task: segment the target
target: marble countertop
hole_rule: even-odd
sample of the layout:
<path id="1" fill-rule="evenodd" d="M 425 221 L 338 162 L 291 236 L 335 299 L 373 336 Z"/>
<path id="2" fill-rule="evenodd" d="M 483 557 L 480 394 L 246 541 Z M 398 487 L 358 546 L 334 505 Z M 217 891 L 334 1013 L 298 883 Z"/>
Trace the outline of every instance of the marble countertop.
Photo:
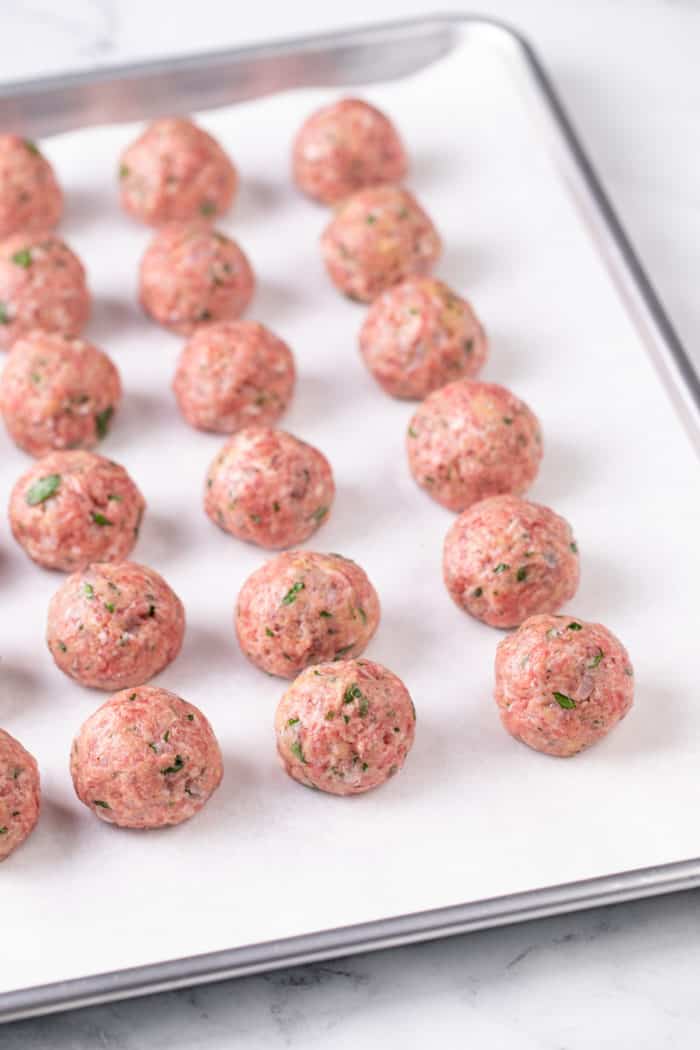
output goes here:
<path id="1" fill-rule="evenodd" d="M 423 1048 L 437 1038 L 449 1047 L 466 1045 L 561 1050 L 621 1048 L 676 1050 L 696 1045 L 700 1029 L 696 974 L 700 965 L 700 913 L 696 891 L 408 947 L 18 1023 L 0 1030 L 3 1050 L 86 1050 L 95 1046 L 123 1050 L 204 1050 L 351 1047 Z M 700 147 L 699 2 L 684 0 L 479 0 L 478 9 L 516 23 L 537 45 L 684 341 L 697 354 L 700 331 Z M 469 10 L 471 5 L 457 1 L 432 6 L 427 0 L 354 0 L 350 9 L 318 0 L 299 0 L 294 5 L 264 0 L 243 7 L 218 0 L 149 0 L 5 0 L 0 11 L 4 79 L 247 42 L 447 8 Z"/>

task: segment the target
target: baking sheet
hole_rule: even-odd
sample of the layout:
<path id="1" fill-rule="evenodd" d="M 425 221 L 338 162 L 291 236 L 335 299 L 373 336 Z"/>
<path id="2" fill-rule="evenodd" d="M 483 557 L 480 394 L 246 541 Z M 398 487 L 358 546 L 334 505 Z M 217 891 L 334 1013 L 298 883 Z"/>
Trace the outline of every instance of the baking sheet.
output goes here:
<path id="1" fill-rule="evenodd" d="M 100 825 L 73 798 L 66 765 L 70 739 L 102 695 L 81 690 L 56 672 L 42 642 L 46 605 L 61 578 L 34 568 L 15 547 L 3 523 L 0 572 L 4 595 L 0 722 L 36 754 L 42 768 L 46 806 L 37 833 L 0 871 L 6 924 L 0 956 L 0 992 L 522 891 L 698 855 L 700 835 L 692 819 L 700 793 L 695 773 L 700 747 L 700 719 L 693 697 L 700 505 L 696 460 L 669 400 L 526 111 L 518 82 L 499 51 L 468 38 L 460 50 L 417 76 L 364 92 L 395 117 L 415 158 L 411 183 L 442 230 L 448 247 L 438 273 L 472 298 L 492 337 L 492 357 L 484 376 L 513 387 L 541 416 L 545 437 L 544 467 L 531 493 L 571 519 L 581 548 L 583 583 L 571 612 L 608 623 L 628 644 L 637 673 L 637 705 L 621 728 L 597 748 L 567 763 L 539 756 L 512 742 L 500 728 L 490 694 L 493 653 L 499 634 L 466 618 L 451 603 L 440 582 L 441 542 L 452 517 L 415 488 L 404 463 L 403 438 L 411 408 L 382 396 L 362 367 L 355 345 L 364 310 L 338 298 L 323 274 L 316 243 L 326 213 L 297 197 L 286 179 L 289 141 L 300 120 L 330 93 L 296 92 L 209 115 L 203 121 L 231 151 L 244 176 L 240 200 L 225 228 L 241 239 L 261 279 L 251 314 L 273 327 L 294 346 L 300 371 L 297 399 L 282 425 L 324 449 L 334 465 L 339 490 L 333 516 L 308 546 L 344 552 L 362 562 L 380 592 L 385 616 L 368 653 L 404 677 L 419 708 L 416 745 L 401 776 L 376 793 L 349 801 L 316 795 L 287 780 L 277 766 L 270 722 L 282 685 L 245 665 L 232 637 L 231 611 L 239 585 L 266 556 L 211 527 L 199 506 L 202 479 L 221 439 L 191 432 L 179 418 L 168 387 L 181 341 L 142 320 L 134 299 L 136 265 L 149 236 L 118 213 L 113 180 L 118 153 L 135 128 L 97 129 L 52 140 L 45 146 L 70 194 L 63 232 L 87 262 L 97 306 L 87 334 L 114 355 L 125 382 L 125 403 L 103 452 L 128 466 L 151 505 L 134 556 L 162 571 L 186 603 L 190 624 L 183 654 L 157 681 L 204 707 L 219 736 L 227 764 L 223 787 L 196 821 L 165 832 L 131 833 Z M 6 493 L 28 461 L 2 437 L 0 489 Z"/>

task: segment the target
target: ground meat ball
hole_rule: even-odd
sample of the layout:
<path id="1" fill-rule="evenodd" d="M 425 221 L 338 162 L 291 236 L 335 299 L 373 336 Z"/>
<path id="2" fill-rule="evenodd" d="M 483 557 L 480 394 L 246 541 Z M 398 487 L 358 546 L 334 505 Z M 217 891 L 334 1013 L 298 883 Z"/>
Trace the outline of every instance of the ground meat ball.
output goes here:
<path id="1" fill-rule="evenodd" d="M 410 469 L 416 481 L 439 503 L 453 511 L 463 511 L 472 504 L 487 497 L 507 493 L 522 494 L 536 477 L 542 455 L 541 433 L 538 420 L 525 403 L 499 385 L 459 379 L 434 392 L 419 406 L 410 423 L 407 435 L 407 452 Z"/>
<path id="2" fill-rule="evenodd" d="M 487 358 L 488 348 L 484 330 L 468 302 L 457 295 L 443 282 L 430 277 L 412 277 L 387 290 L 371 305 L 360 333 L 360 350 L 368 368 L 386 392 L 395 397 L 411 399 L 421 399 L 450 381 L 462 377 L 474 378 L 479 373 Z"/>
<path id="3" fill-rule="evenodd" d="M 394 186 L 381 186 L 359 191 L 341 204 L 322 235 L 321 244 L 323 257 L 331 279 L 341 292 L 353 299 L 370 302 L 386 289 L 412 275 L 429 274 L 441 252 L 441 240 L 430 219 L 410 192 Z"/>
<path id="4" fill-rule="evenodd" d="M 205 326 L 196 331 L 182 351 L 174 379 L 173 387 L 181 412 L 189 424 L 200 429 L 225 433 L 233 433 L 250 424 L 272 425 L 281 417 L 291 398 L 295 381 L 294 359 L 289 347 L 262 324 L 250 321 L 228 321 Z"/>
<path id="5" fill-rule="evenodd" d="M 505 638 L 498 646 L 495 665 L 495 696 L 504 726 L 509 733 L 536 750 L 560 757 L 568 757 L 594 744 L 608 733 L 628 713 L 633 701 L 633 671 L 626 649 L 605 626 L 564 616 L 539 615 L 527 619 L 517 631 Z"/>
<path id="6" fill-rule="evenodd" d="M 96 561 L 115 561 L 127 557 L 135 544 L 145 507 L 144 498 L 126 470 L 118 464 L 88 451 L 65 451 L 51 453 L 35 463 L 20 478 L 13 488 L 9 508 L 10 525 L 15 538 L 32 560 L 46 568 L 70 572 Z"/>
<path id="7" fill-rule="evenodd" d="M 140 269 L 140 297 L 143 308 L 155 321 L 177 332 L 188 335 L 199 325 L 213 321 L 234 320 L 242 314 L 252 298 L 255 280 L 249 261 L 236 242 L 210 227 L 205 221 L 169 224 L 158 231 L 144 254 Z"/>
<path id="8" fill-rule="evenodd" d="M 302 672 L 280 699 L 275 719 L 278 754 L 287 773 L 304 785 L 338 795 L 357 794 L 379 786 L 400 770 L 413 743 L 415 731 L 415 709 L 407 689 L 398 677 L 380 664 L 365 660 L 344 660 L 311 667 Z"/>
<path id="9" fill-rule="evenodd" d="M 7 349 L 20 337 L 36 329 L 73 336 L 79 335 L 87 321 L 90 311 L 90 295 L 87 288 L 84 267 L 78 258 L 62 240 L 45 233 L 32 236 L 25 233 L 17 233 L 0 242 L 0 348 Z"/>
<path id="10" fill-rule="evenodd" d="M 159 574 L 151 569 L 132 562 L 96 563 L 69 576 L 52 598 L 48 610 L 47 644 L 59 669 L 83 685 L 110 691 L 142 684 L 157 674 L 176 658 L 181 648 L 185 627 L 185 613 L 181 601 Z"/>
<path id="11" fill-rule="evenodd" d="M 39 456 L 55 449 L 92 447 L 106 435 L 114 413 L 121 401 L 121 384 L 118 371 L 108 356 L 88 342 L 37 330 L 15 342 L 0 378 L 0 407 L 8 432 L 17 445 L 32 455 Z"/>
<path id="12" fill-rule="evenodd" d="M 5 860 L 31 833 L 37 822 L 40 810 L 40 780 L 36 760 L 9 734 L 0 728 L 0 861 Z"/>
<path id="13" fill-rule="evenodd" d="M 153 122 L 122 154 L 119 170 L 121 204 L 137 220 L 153 225 L 199 217 L 210 218 L 223 214 L 229 209 L 237 187 L 237 173 L 230 159 L 214 138 L 191 121 L 183 118 L 163 118 Z"/>
<path id="14" fill-rule="evenodd" d="M 356 657 L 362 653 L 377 629 L 380 615 L 379 599 L 364 570 L 354 562 L 339 555 L 294 551 L 280 554 L 261 567 L 248 578 L 239 595 L 235 616 L 236 631 L 241 649 L 254 664 L 268 673 L 291 678 L 307 666 L 341 657 Z"/>
<path id="15" fill-rule="evenodd" d="M 219 527 L 239 538 L 272 549 L 291 547 L 309 538 L 328 517 L 334 499 L 335 489 L 331 467 L 323 454 L 312 446 L 285 432 L 265 427 L 248 427 L 235 434 L 216 457 L 209 470 L 205 492 L 205 512 Z"/>
<path id="16" fill-rule="evenodd" d="M 443 565 L 445 585 L 456 604 L 476 618 L 494 627 L 506 628 L 517 626 L 534 614 L 555 612 L 576 593 L 579 580 L 578 548 L 568 523 L 548 508 L 508 494 L 480 501 L 463 512 L 451 527 L 445 539 Z"/>
<path id="17" fill-rule="evenodd" d="M 400 181 L 406 173 L 407 161 L 402 142 L 391 121 L 380 111 L 362 100 L 344 99 L 318 110 L 307 119 L 296 136 L 293 148 L 293 176 L 298 187 L 309 196 L 325 204 L 333 204 L 356 191 L 369 186 Z"/>
<path id="18" fill-rule="evenodd" d="M 57 225 L 63 209 L 63 196 L 51 166 L 33 142 L 15 135 L 0 135 L 0 239 L 22 230 L 25 234 L 52 230 Z"/>
<path id="19" fill-rule="evenodd" d="M 195 706 L 165 689 L 144 686 L 118 692 L 104 703 L 86 720 L 72 745 L 70 765 L 74 788 L 79 799 L 103 821 L 127 828 L 155 828 L 178 824 L 190 818 L 204 806 L 221 782 L 223 771 L 221 751 L 211 726 L 202 712 Z"/>

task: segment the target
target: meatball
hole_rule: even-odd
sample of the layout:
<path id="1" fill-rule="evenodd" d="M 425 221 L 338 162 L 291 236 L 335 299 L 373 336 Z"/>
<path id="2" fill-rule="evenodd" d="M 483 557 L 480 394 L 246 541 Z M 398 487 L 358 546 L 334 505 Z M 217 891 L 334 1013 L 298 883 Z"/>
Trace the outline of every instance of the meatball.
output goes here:
<path id="1" fill-rule="evenodd" d="M 325 204 L 333 204 L 357 190 L 383 183 L 399 182 L 407 172 L 407 160 L 402 142 L 392 122 L 379 110 L 362 100 L 348 98 L 317 110 L 304 123 L 296 136 L 293 147 L 293 177 L 298 187 L 310 197 Z"/>
<path id="2" fill-rule="evenodd" d="M 406 687 L 398 677 L 380 664 L 362 659 L 321 664 L 304 670 L 282 696 L 276 712 L 275 727 L 278 753 L 287 774 L 304 785 L 338 795 L 357 794 L 379 786 L 400 770 L 413 743 L 415 732 L 415 708 Z"/>
<path id="3" fill-rule="evenodd" d="M 294 358 L 289 347 L 262 324 L 250 321 L 226 321 L 201 327 L 191 338 L 182 351 L 177 367 L 173 387 L 182 416 L 193 426 L 203 430 L 225 433 L 233 433 L 250 424 L 272 425 L 280 418 L 292 397 L 295 380 Z"/>
<path id="4" fill-rule="evenodd" d="M 410 276 L 430 273 L 441 252 L 440 238 L 430 219 L 409 191 L 393 186 L 380 186 L 358 191 L 340 205 L 322 235 L 321 246 L 325 265 L 332 280 L 339 290 L 353 299 L 369 303 L 385 290 Z"/>
<path id="5" fill-rule="evenodd" d="M 40 779 L 36 761 L 17 740 L 0 728 L 0 861 L 4 860 L 30 835 L 38 820 L 40 809 Z"/>
<path id="6" fill-rule="evenodd" d="M 367 367 L 385 391 L 396 398 L 421 399 L 450 381 L 463 377 L 473 378 L 478 374 L 486 361 L 488 350 L 485 333 L 469 303 L 457 295 L 443 282 L 429 277 L 412 277 L 387 290 L 371 305 L 359 335 L 360 349 Z"/>
<path id="7" fill-rule="evenodd" d="M 227 442 L 210 467 L 205 488 L 205 512 L 219 527 L 239 538 L 272 549 L 291 547 L 309 538 L 328 517 L 334 499 L 335 489 L 331 467 L 324 455 L 314 447 L 285 432 L 265 427 L 248 427 L 238 432 Z"/>
<path id="8" fill-rule="evenodd" d="M 136 689 L 124 689 L 108 699 L 85 721 L 72 745 L 70 765 L 76 795 L 100 820 L 127 828 L 154 828 L 179 824 L 193 816 L 204 806 L 221 782 L 223 771 L 221 751 L 211 726 L 202 712 L 195 706 L 165 689 L 143 686 Z"/>
<path id="9" fill-rule="evenodd" d="M 14 537 L 31 559 L 46 568 L 70 572 L 98 561 L 115 561 L 127 557 L 135 544 L 145 507 L 143 496 L 125 469 L 120 465 L 91 452 L 77 450 L 51 453 L 35 463 L 22 475 L 13 488 L 9 506 L 10 524 Z"/>
<path id="10" fill-rule="evenodd" d="M 255 280 L 249 261 L 236 242 L 210 227 L 205 221 L 168 224 L 157 232 L 143 256 L 140 269 L 140 298 L 143 309 L 157 322 L 181 334 L 190 335 L 198 325 L 213 321 L 234 320 L 242 314 L 252 298 Z"/>
<path id="11" fill-rule="evenodd" d="M 181 648 L 185 627 L 185 612 L 181 601 L 161 576 L 153 570 L 131 561 L 95 563 L 70 575 L 51 599 L 48 612 L 47 644 L 57 666 L 66 674 L 85 686 L 111 691 L 142 684 L 160 672 L 175 659 Z"/>
<path id="12" fill-rule="evenodd" d="M 7 430 L 17 445 L 32 455 L 41 456 L 55 449 L 93 447 L 107 432 L 114 413 L 121 401 L 121 384 L 118 370 L 107 355 L 90 343 L 61 335 L 37 330 L 15 341 L 0 379 L 0 407 Z"/>
<path id="13" fill-rule="evenodd" d="M 5 238 L 19 231 L 28 234 L 49 231 L 57 225 L 63 211 L 63 196 L 51 165 L 33 142 L 15 135 L 0 135 L 0 238 Z"/>
<path id="14" fill-rule="evenodd" d="M 530 618 L 498 645 L 495 664 L 495 697 L 504 727 L 510 734 L 536 750 L 560 757 L 568 757 L 594 744 L 608 733 L 628 713 L 633 701 L 633 671 L 626 649 L 604 625 L 564 616 L 538 615 Z"/>
<path id="15" fill-rule="evenodd" d="M 407 452 L 410 469 L 416 481 L 439 503 L 453 511 L 463 511 L 472 504 L 489 496 L 511 493 L 522 494 L 533 481 L 538 471 L 542 455 L 541 433 L 538 421 L 527 405 L 502 386 L 463 379 L 453 382 L 429 395 L 413 416 L 407 432 Z"/>
<path id="16" fill-rule="evenodd" d="M 55 237 L 43 234 L 32 238 L 21 232 L 0 242 L 0 348 L 7 349 L 19 338 L 36 329 L 72 336 L 79 335 L 87 321 L 90 311 L 90 295 L 86 285 L 85 272 L 81 262 L 64 242 Z"/>
<path id="17" fill-rule="evenodd" d="M 494 627 L 507 628 L 517 626 L 532 615 L 555 612 L 576 593 L 579 581 L 578 548 L 568 523 L 549 508 L 508 495 L 489 498 L 472 505 L 458 517 L 447 534 L 444 546 L 443 569 L 446 587 L 457 605 L 478 619 Z"/>
<path id="18" fill-rule="evenodd" d="M 191 121 L 183 118 L 164 118 L 153 121 L 145 130 L 122 154 L 119 169 L 120 198 L 123 208 L 136 219 L 155 226 L 172 221 L 184 221 L 198 217 L 211 218 L 224 214 L 230 207 L 237 188 L 238 178 L 236 170 L 230 159 L 215 139 Z"/>
<path id="19" fill-rule="evenodd" d="M 235 626 L 241 649 L 252 662 L 267 673 L 292 678 L 309 665 L 344 657 L 356 657 L 362 653 L 378 627 L 380 615 L 379 599 L 364 570 L 353 561 L 336 554 L 324 554 L 305 551 L 291 551 L 278 555 L 253 573 L 241 589 L 235 613 Z"/>

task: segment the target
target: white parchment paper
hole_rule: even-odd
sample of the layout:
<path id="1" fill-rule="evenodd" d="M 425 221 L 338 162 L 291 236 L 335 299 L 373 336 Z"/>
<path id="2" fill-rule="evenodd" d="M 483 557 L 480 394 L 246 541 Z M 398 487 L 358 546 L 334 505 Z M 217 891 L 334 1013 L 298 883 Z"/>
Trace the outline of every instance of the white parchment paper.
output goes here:
<path id="1" fill-rule="evenodd" d="M 36 755 L 42 771 L 45 805 L 36 833 L 0 870 L 0 991 L 406 913 L 700 854 L 700 707 L 697 690 L 700 504 L 697 460 L 521 102 L 516 84 L 498 58 L 469 47 L 414 78 L 366 92 L 396 118 L 414 159 L 410 182 L 442 231 L 447 246 L 438 274 L 471 297 L 490 334 L 493 352 L 484 377 L 511 386 L 541 417 L 545 440 L 544 466 L 531 494 L 571 519 L 582 551 L 582 585 L 570 612 L 607 623 L 628 646 L 637 672 L 636 706 L 628 718 L 602 745 L 570 761 L 543 757 L 512 741 L 501 729 L 491 696 L 493 655 L 500 633 L 471 621 L 452 604 L 441 582 L 441 541 L 453 517 L 416 488 L 405 464 L 404 435 L 412 407 L 385 397 L 364 370 L 356 346 L 364 308 L 340 299 L 323 273 L 317 242 L 327 213 L 296 195 L 287 176 L 290 139 L 302 118 L 329 93 L 302 92 L 244 105 L 202 118 L 232 153 L 243 177 L 240 198 L 224 227 L 241 240 L 260 278 L 250 313 L 290 341 L 300 370 L 297 397 L 282 425 L 322 448 L 334 466 L 339 491 L 333 514 L 309 546 L 346 553 L 363 564 L 381 594 L 384 620 L 367 653 L 404 678 L 419 710 L 416 743 L 402 774 L 378 792 L 343 800 L 302 789 L 277 768 L 272 713 L 285 684 L 251 668 L 237 651 L 231 614 L 239 586 L 267 555 L 216 530 L 200 509 L 204 474 L 222 439 L 190 431 L 178 415 L 169 386 L 181 341 L 144 320 L 134 298 L 138 260 L 150 234 L 119 213 L 114 182 L 118 155 L 136 128 L 93 129 L 44 144 L 69 194 L 63 233 L 86 261 L 96 304 L 87 335 L 113 355 L 124 377 L 125 401 L 102 451 L 128 466 L 150 504 L 134 557 L 160 570 L 185 601 L 189 626 L 182 655 L 157 681 L 203 707 L 221 740 L 226 766 L 223 787 L 197 819 L 176 829 L 150 833 L 126 832 L 99 823 L 74 797 L 68 771 L 69 741 L 104 695 L 81 689 L 55 670 L 43 640 L 47 602 L 62 578 L 36 568 L 13 543 L 6 520 L 0 526 L 0 723 Z M 0 489 L 3 501 L 29 460 L 0 436 Z"/>

